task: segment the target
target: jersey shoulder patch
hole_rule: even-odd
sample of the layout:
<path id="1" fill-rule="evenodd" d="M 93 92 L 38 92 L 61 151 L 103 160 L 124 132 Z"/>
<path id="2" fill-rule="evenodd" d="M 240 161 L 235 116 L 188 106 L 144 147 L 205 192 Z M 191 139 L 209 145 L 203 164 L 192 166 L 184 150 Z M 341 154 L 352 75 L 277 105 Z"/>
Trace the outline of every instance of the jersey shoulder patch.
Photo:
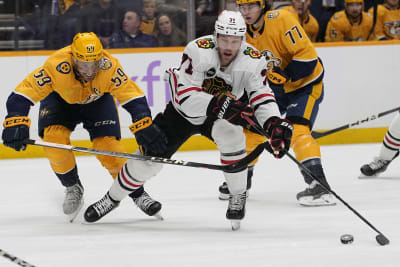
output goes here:
<path id="1" fill-rule="evenodd" d="M 249 46 L 243 51 L 244 55 L 247 55 L 251 57 L 252 58 L 261 58 L 261 56 L 260 52 L 252 47 Z"/>
<path id="2" fill-rule="evenodd" d="M 102 64 L 101 63 L 99 68 L 104 71 L 106 71 L 112 68 L 113 65 L 112 60 L 105 58 L 104 57 Z"/>
<path id="3" fill-rule="evenodd" d="M 279 17 L 281 13 L 279 13 L 281 12 L 277 10 L 273 10 L 267 13 L 267 19 L 275 19 Z"/>
<path id="4" fill-rule="evenodd" d="M 67 74 L 70 73 L 71 69 L 72 69 L 70 63 L 66 61 L 64 61 L 60 63 L 56 66 L 56 70 L 61 73 L 63 74 Z"/>
<path id="5" fill-rule="evenodd" d="M 196 41 L 197 46 L 200 48 L 208 49 L 209 48 L 214 48 L 215 46 L 215 44 L 213 40 L 211 39 L 213 38 L 201 38 Z"/>

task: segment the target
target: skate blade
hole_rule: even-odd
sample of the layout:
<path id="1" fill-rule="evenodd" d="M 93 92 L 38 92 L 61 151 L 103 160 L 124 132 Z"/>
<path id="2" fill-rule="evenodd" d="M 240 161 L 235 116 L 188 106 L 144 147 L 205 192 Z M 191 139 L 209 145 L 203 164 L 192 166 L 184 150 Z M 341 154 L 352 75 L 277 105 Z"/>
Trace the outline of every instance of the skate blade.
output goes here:
<path id="1" fill-rule="evenodd" d="M 233 231 L 236 231 L 240 229 L 240 226 L 241 220 L 231 220 L 231 227 Z"/>
<path id="2" fill-rule="evenodd" d="M 324 196 L 319 197 L 321 198 L 315 199 L 311 196 L 309 197 L 304 197 L 298 200 L 299 204 L 306 207 L 313 207 L 328 206 L 332 206 L 336 205 L 336 202 L 332 195 L 326 195 Z"/>
<path id="3" fill-rule="evenodd" d="M 80 203 L 79 207 L 76 210 L 76 211 L 68 215 L 69 219 L 68 219 L 70 223 L 74 223 L 73 222 L 79 213 L 83 206 L 84 202 L 83 199 Z"/>
<path id="4" fill-rule="evenodd" d="M 378 178 L 379 174 L 375 174 L 370 176 L 368 176 L 362 173 L 357 177 L 360 179 L 373 179 Z"/>
<path id="5" fill-rule="evenodd" d="M 220 200 L 224 201 L 229 200 L 231 196 L 228 194 L 226 194 L 220 193 L 219 198 L 218 196 L 219 200 Z"/>

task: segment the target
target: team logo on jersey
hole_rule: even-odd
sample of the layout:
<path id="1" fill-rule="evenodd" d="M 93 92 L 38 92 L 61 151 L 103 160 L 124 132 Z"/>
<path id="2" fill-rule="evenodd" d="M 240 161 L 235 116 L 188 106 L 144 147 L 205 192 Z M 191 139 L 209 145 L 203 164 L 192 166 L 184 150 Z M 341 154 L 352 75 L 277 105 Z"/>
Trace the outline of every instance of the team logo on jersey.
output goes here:
<path id="1" fill-rule="evenodd" d="M 281 64 L 281 59 L 274 56 L 274 55 L 271 51 L 267 50 L 265 50 L 261 52 L 261 55 L 265 57 L 267 64 L 267 70 L 270 71 L 275 67 L 279 67 Z"/>
<path id="2" fill-rule="evenodd" d="M 99 67 L 100 69 L 105 71 L 110 69 L 112 66 L 112 61 L 108 59 L 104 58 L 103 58 L 102 62 L 101 62 Z"/>
<path id="3" fill-rule="evenodd" d="M 276 19 L 280 14 L 280 12 L 276 10 L 272 11 L 267 15 L 268 20 L 269 19 Z"/>
<path id="4" fill-rule="evenodd" d="M 217 93 L 224 92 L 231 92 L 232 90 L 232 86 L 228 84 L 227 84 L 225 80 L 217 76 L 212 78 L 204 80 L 202 85 L 203 91 L 213 95 Z"/>
<path id="5" fill-rule="evenodd" d="M 261 54 L 259 53 L 260 52 L 251 47 L 247 47 L 245 51 L 244 49 L 244 54 L 247 55 L 248 55 L 252 58 L 260 58 L 261 56 Z"/>
<path id="6" fill-rule="evenodd" d="M 211 68 L 206 72 L 206 76 L 209 77 L 211 77 L 215 75 L 216 73 L 216 69 L 215 68 Z"/>
<path id="7" fill-rule="evenodd" d="M 56 67 L 56 70 L 61 73 L 66 74 L 70 73 L 71 69 L 71 65 L 67 62 L 66 61 L 61 63 Z"/>
<path id="8" fill-rule="evenodd" d="M 196 42 L 198 46 L 198 47 L 207 49 L 208 48 L 214 48 L 215 46 L 215 45 L 211 38 L 202 38 L 204 39 L 200 39 Z"/>

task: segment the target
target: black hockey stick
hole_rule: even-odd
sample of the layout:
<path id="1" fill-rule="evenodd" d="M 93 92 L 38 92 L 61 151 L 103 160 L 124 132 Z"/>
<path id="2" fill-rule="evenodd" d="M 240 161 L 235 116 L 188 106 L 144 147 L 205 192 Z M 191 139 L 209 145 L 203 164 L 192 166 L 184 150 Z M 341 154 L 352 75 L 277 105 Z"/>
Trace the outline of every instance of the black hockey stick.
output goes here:
<path id="1" fill-rule="evenodd" d="M 368 41 L 371 35 L 375 32 L 375 28 L 377 19 L 377 12 L 378 0 L 374 0 L 373 11 L 373 23 L 371 29 L 369 33 L 366 41 Z"/>
<path id="2" fill-rule="evenodd" d="M 53 148 L 86 153 L 93 154 L 110 156 L 145 161 L 152 161 L 150 162 L 190 167 L 211 169 L 214 170 L 219 170 L 227 172 L 234 172 L 243 168 L 254 160 L 264 151 L 265 147 L 264 143 L 260 144 L 249 154 L 246 157 L 235 163 L 227 165 L 217 165 L 202 163 L 171 159 L 127 153 L 102 150 L 95 149 L 62 144 L 41 141 L 29 139 L 25 141 L 25 144 Z"/>
<path id="3" fill-rule="evenodd" d="M 28 267 L 35 267 L 35 266 L 15 256 L 10 254 L 10 253 L 3 251 L 5 250 L 0 249 L 0 256 L 2 256 L 17 264 L 21 266 Z"/>
<path id="4" fill-rule="evenodd" d="M 288 156 L 292 161 L 298 165 L 300 169 L 307 173 L 310 177 L 321 185 L 325 190 L 329 192 L 333 195 L 348 208 L 363 221 L 377 233 L 376 240 L 379 244 L 383 246 L 389 244 L 389 239 L 384 235 L 374 226 L 365 218 L 351 206 L 345 201 L 335 192 L 331 189 L 327 187 L 322 183 L 321 183 L 320 179 L 315 176 L 311 171 L 288 152 L 286 152 L 286 156 Z M 247 116 L 243 116 L 243 118 L 247 120 L 251 126 L 261 134 L 269 138 L 268 134 L 264 131 L 264 129 L 257 124 L 248 117 Z"/>
<path id="5" fill-rule="evenodd" d="M 312 131 L 311 134 L 313 138 L 317 139 L 346 129 L 352 128 L 361 124 L 375 120 L 384 116 L 400 110 L 400 107 L 397 107 L 392 109 L 376 114 L 374 114 L 364 119 L 359 120 L 355 122 L 344 125 L 327 131 L 323 132 Z"/>

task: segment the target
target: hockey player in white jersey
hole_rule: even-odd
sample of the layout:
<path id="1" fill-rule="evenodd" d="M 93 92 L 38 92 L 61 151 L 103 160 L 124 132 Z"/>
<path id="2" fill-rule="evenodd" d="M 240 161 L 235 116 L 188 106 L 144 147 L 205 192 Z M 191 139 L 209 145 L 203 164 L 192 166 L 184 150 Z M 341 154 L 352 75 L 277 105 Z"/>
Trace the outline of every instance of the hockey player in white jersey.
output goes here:
<path id="1" fill-rule="evenodd" d="M 286 120 L 281 118 L 274 94 L 267 84 L 265 61 L 258 52 L 245 41 L 246 26 L 244 20 L 239 12 L 223 11 L 218 18 L 215 24 L 215 34 L 199 38 L 189 43 L 184 50 L 181 63 L 179 69 L 169 69 L 166 73 L 166 78 L 170 84 L 171 100 L 167 105 L 163 113 L 158 114 L 153 122 L 166 134 L 168 141 L 168 153 L 161 155 L 153 155 L 169 159 L 189 137 L 195 134 L 201 134 L 215 142 L 220 152 L 221 163 L 226 164 L 235 163 L 246 156 L 245 136 L 243 132 L 243 126 L 248 126 L 247 121 L 241 116 L 253 116 L 271 137 L 269 143 L 266 144 L 267 150 L 281 158 L 289 148 L 292 134 L 292 125 Z M 128 160 L 121 170 L 117 178 L 107 193 L 102 199 L 88 207 L 85 213 L 85 219 L 89 222 L 95 222 L 115 208 L 123 198 L 141 186 L 150 178 L 160 171 L 162 165 L 144 161 Z M 231 221 L 233 230 L 239 229 L 240 221 L 245 217 L 247 171 L 247 166 L 232 173 L 224 172 L 225 179 L 232 195 L 229 201 L 226 218 Z M 246 101 L 238 101 L 242 98 Z"/>
<path id="2" fill-rule="evenodd" d="M 397 114 L 392 121 L 386 134 L 383 140 L 379 156 L 374 158 L 374 159 L 371 163 L 363 165 L 360 169 L 362 176 L 375 176 L 385 171 L 390 163 L 394 159 L 399 155 L 400 145 L 400 113 Z"/>

